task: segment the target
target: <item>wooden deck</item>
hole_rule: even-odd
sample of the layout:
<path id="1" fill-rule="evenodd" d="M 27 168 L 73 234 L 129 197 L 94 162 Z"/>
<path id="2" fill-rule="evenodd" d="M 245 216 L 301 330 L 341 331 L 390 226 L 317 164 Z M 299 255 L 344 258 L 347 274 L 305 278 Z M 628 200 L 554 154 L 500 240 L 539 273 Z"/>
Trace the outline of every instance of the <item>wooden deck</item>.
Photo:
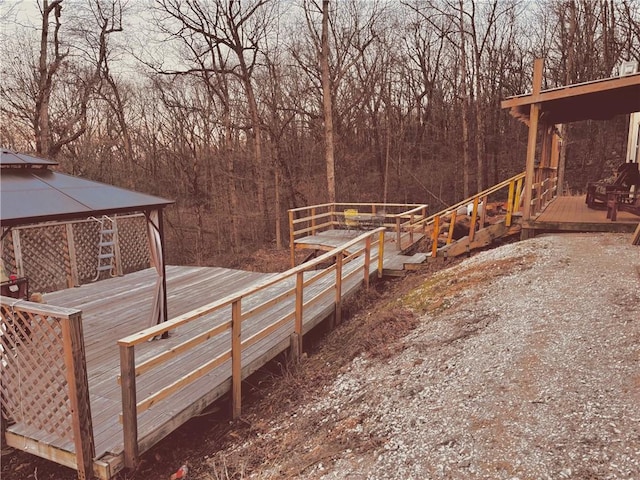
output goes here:
<path id="1" fill-rule="evenodd" d="M 627 212 L 619 212 L 615 223 L 606 218 L 606 210 L 592 209 L 587 207 L 584 196 L 565 196 L 554 198 L 535 219 L 523 224 L 523 228 L 538 231 L 570 231 L 593 232 L 621 232 L 626 233 L 633 232 L 640 221 L 640 217 Z"/>
<path id="2" fill-rule="evenodd" d="M 397 249 L 397 235 L 393 232 L 385 232 L 385 245 L 383 254 L 384 262 L 384 275 L 396 276 L 401 275 L 405 270 L 406 265 L 423 263 L 426 259 L 428 255 L 424 253 L 409 255 L 403 253 L 411 248 L 425 236 L 416 232 L 410 242 L 407 234 L 405 234 L 403 242 L 405 246 L 402 252 Z M 347 241 L 356 237 L 363 232 L 356 230 L 336 230 L 325 230 L 314 235 L 301 238 L 295 240 L 296 248 L 302 248 L 312 250 L 326 251 L 339 246 Z M 356 246 L 361 248 L 362 244 Z"/>
<path id="3" fill-rule="evenodd" d="M 123 437 L 119 416 L 122 409 L 120 387 L 117 381 L 120 371 L 120 361 L 117 340 L 150 326 L 151 308 L 157 276 L 154 269 L 148 269 L 124 276 L 44 295 L 46 303 L 62 307 L 82 309 L 83 326 L 96 450 L 96 458 L 100 459 L 106 455 L 117 456 L 122 453 Z M 168 310 L 170 316 L 181 315 L 218 297 L 222 297 L 266 278 L 268 274 L 239 271 L 220 268 L 168 266 L 167 270 Z M 165 405 L 162 411 L 155 411 L 141 420 L 142 437 L 160 428 L 191 401 L 193 395 L 177 396 L 170 405 Z M 51 439 L 45 432 L 27 428 L 19 423 L 8 428 L 8 440 L 14 435 L 64 451 L 74 452 L 73 441 L 62 444 L 51 443 Z M 151 355 L 156 347 L 165 348 L 167 343 L 176 343 L 190 331 L 177 331 L 169 339 L 148 343 L 145 353 Z"/>
<path id="4" fill-rule="evenodd" d="M 122 392 L 118 379 L 120 372 L 119 340 L 149 327 L 151 308 L 157 276 L 152 268 L 128 275 L 45 295 L 46 304 L 53 306 L 80 309 L 82 314 L 90 400 L 95 446 L 94 472 L 101 478 L 109 478 L 123 468 L 125 459 L 123 428 L 120 418 L 122 411 Z M 208 373 L 157 404 L 138 414 L 138 446 L 141 454 L 231 389 L 232 363 L 230 358 Z M 170 319 L 267 281 L 278 274 L 265 274 L 220 268 L 167 266 L 168 310 Z M 204 363 L 230 348 L 232 332 L 226 331 L 167 364 L 156 372 L 137 378 L 138 397 L 145 397 L 171 385 L 174 380 L 195 370 Z M 265 312 L 242 321 L 242 338 L 249 338 L 268 327 L 296 308 L 295 277 L 266 288 L 242 303 L 243 312 L 261 308 Z M 6 431 L 7 444 L 70 466 L 75 447 L 72 438 L 62 442 L 45 432 L 17 422 Z M 335 313 L 335 275 L 325 275 L 323 270 L 303 272 L 304 283 L 311 285 L 304 291 L 305 299 L 312 299 L 304 310 L 302 320 L 303 334 Z M 230 305 L 173 330 L 168 339 L 145 342 L 136 347 L 136 361 L 141 362 L 229 320 L 232 313 Z M 242 379 L 246 377 L 290 346 L 294 318 L 290 313 L 289 319 L 269 332 L 267 336 L 242 351 Z M 362 287 L 364 260 L 358 258 L 344 264 L 340 290 L 343 299 Z M 398 257 L 398 253 L 389 247 L 384 259 Z M 377 261 L 369 266 L 369 276 L 376 273 Z"/>

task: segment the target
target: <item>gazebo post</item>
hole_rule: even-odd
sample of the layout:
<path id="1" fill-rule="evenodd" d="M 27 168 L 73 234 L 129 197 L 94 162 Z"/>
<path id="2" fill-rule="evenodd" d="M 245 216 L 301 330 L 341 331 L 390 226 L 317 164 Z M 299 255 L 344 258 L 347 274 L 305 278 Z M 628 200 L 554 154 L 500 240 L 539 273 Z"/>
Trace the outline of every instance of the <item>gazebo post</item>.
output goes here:
<path id="1" fill-rule="evenodd" d="M 163 306 L 161 318 L 160 317 L 159 322 L 166 322 L 168 319 L 167 298 L 166 275 L 166 264 L 165 245 L 164 238 L 163 215 L 162 209 L 158 209 L 158 218 L 160 238 L 161 250 L 161 260 L 162 266 L 161 270 L 162 282 L 162 298 Z M 166 331 L 163 335 L 163 339 L 169 337 Z"/>
<path id="2" fill-rule="evenodd" d="M 150 253 L 152 266 L 154 267 L 158 276 L 156 283 L 156 289 L 152 314 L 149 324 L 151 326 L 159 324 L 167 320 L 166 272 L 164 246 L 164 237 L 162 213 L 162 209 L 156 209 L 144 212 L 147 220 Z M 161 338 L 168 338 L 168 334 L 166 331 Z"/>

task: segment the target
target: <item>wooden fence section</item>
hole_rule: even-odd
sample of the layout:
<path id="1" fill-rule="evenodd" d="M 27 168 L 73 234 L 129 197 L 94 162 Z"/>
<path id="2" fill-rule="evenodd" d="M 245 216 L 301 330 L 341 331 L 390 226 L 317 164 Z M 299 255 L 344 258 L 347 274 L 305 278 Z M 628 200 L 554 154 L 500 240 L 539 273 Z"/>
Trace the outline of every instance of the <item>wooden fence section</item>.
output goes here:
<path id="1" fill-rule="evenodd" d="M 30 291 L 49 292 L 89 283 L 95 279 L 98 263 L 100 232 L 100 224 L 98 219 L 89 219 L 71 222 L 54 222 L 27 226 L 15 227 L 2 241 L 2 262 L 8 274 L 15 274 L 20 277 L 29 277 Z M 141 214 L 130 215 L 114 216 L 114 228 L 117 232 L 113 239 L 115 243 L 114 273 L 121 275 L 150 267 L 149 245 L 145 217 Z"/>
<path id="2" fill-rule="evenodd" d="M 36 452 L 52 443 L 67 444 L 67 454 L 57 451 L 55 460 L 59 463 L 77 469 L 80 479 L 91 478 L 95 453 L 81 318 L 80 311 L 24 301 L 2 296 L 0 300 L 0 352 L 2 365 L 0 391 L 3 431 L 7 424 L 22 424 L 24 431 L 35 430 L 46 433 L 51 440 L 43 443 L 5 431 L 7 444 L 26 451 Z"/>
<path id="3" fill-rule="evenodd" d="M 290 239 L 291 267 L 295 267 L 295 258 L 296 238 L 303 236 L 313 236 L 326 230 L 341 229 L 369 229 L 383 227 L 395 232 L 397 249 L 402 250 L 404 243 L 413 244 L 414 240 L 413 235 L 420 230 L 418 226 L 422 220 L 426 218 L 427 204 L 373 203 L 327 203 L 288 210 Z"/>
<path id="4" fill-rule="evenodd" d="M 382 275 L 384 248 L 384 228 L 380 227 L 362 234 L 314 260 L 271 277 L 257 285 L 226 297 L 120 340 L 120 381 L 123 408 L 121 417 L 124 435 L 124 465 L 133 468 L 138 462 L 140 453 L 155 442 L 140 437 L 139 422 L 145 422 L 144 415 L 171 396 L 182 395 L 199 380 L 215 370 L 217 386 L 231 385 L 233 416 L 239 416 L 241 411 L 241 381 L 279 352 L 284 340 L 295 355 L 301 353 L 303 336 L 313 325 L 308 320 L 322 318 L 322 311 L 339 323 L 344 294 L 362 284 L 368 286 L 371 273 L 375 271 Z M 205 317 L 209 318 L 206 329 L 159 353 L 156 349 L 152 355 L 144 355 L 149 340 Z M 165 435 L 170 431 L 166 425 L 160 434 Z M 176 428 L 180 423 L 172 422 L 170 428 Z M 318 269 L 328 263 L 332 263 L 328 268 Z M 209 383 L 208 388 L 212 391 L 215 386 Z M 201 403 L 194 408 L 204 408 Z"/>

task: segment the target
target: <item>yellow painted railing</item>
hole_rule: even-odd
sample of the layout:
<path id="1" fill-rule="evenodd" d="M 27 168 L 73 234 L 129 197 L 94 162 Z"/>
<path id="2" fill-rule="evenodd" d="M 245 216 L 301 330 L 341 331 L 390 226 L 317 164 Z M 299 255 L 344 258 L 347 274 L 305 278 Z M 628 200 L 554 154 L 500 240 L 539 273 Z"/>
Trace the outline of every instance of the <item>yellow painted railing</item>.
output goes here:
<path id="1" fill-rule="evenodd" d="M 403 240 L 407 237 L 412 244 L 414 232 L 418 231 L 416 225 L 427 216 L 427 204 L 377 203 L 327 203 L 302 207 L 289 210 L 289 220 L 291 267 L 295 266 L 295 242 L 297 238 L 313 236 L 324 231 L 343 228 L 348 230 L 355 224 L 369 228 L 384 227 L 395 233 L 397 249 L 401 250 L 403 246 Z"/>
<path id="2" fill-rule="evenodd" d="M 506 226 L 511 226 L 513 214 L 519 211 L 519 207 L 521 202 L 522 188 L 524 181 L 525 173 L 520 173 L 494 186 L 457 203 L 447 208 L 422 219 L 415 223 L 412 227 L 425 230 L 432 225 L 432 257 L 437 256 L 438 242 L 442 220 L 447 217 L 449 224 L 449 229 L 446 243 L 450 244 L 453 239 L 454 228 L 459 209 L 470 207 L 471 209 L 469 232 L 469 240 L 473 241 L 477 223 L 484 226 L 487 209 L 479 206 L 487 207 L 489 196 L 508 187 L 508 196 L 506 204 L 506 213 L 505 222 Z"/>
<path id="3" fill-rule="evenodd" d="M 359 281 L 368 288 L 371 272 L 376 264 L 378 276 L 382 276 L 384 248 L 384 228 L 380 227 L 362 234 L 313 260 L 274 276 L 259 284 L 119 340 L 121 371 L 120 379 L 123 407 L 121 420 L 123 424 L 125 466 L 132 468 L 137 464 L 139 455 L 137 416 L 215 369 L 230 361 L 230 369 L 224 376 L 231 379 L 233 417 L 239 416 L 241 409 L 241 383 L 244 366 L 242 362 L 243 352 L 279 329 L 289 327 L 292 351 L 298 355 L 302 350 L 303 314 L 312 306 L 322 301 L 333 311 L 336 324 L 340 321 L 343 287 L 346 281 Z M 140 393 L 136 387 L 136 378 L 153 372 L 157 375 L 169 361 L 174 361 L 199 346 L 216 339 L 229 343 L 227 348 L 207 352 L 201 364 L 182 375 L 166 379 L 164 387 L 151 393 L 146 392 L 146 398 L 137 398 Z M 217 314 L 223 318 L 213 322 L 206 330 L 140 362 L 136 361 L 136 346 L 211 314 Z M 242 326 L 248 319 L 271 317 L 270 323 L 247 337 Z M 259 296 L 268 289 L 272 290 L 264 299 Z M 330 267 L 319 269 L 330 262 Z"/>

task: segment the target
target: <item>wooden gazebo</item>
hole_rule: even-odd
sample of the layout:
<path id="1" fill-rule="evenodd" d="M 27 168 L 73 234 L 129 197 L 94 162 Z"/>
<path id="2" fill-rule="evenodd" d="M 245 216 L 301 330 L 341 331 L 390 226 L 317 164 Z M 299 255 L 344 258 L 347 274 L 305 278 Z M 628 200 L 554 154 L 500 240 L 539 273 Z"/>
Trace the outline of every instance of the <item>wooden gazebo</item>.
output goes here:
<path id="1" fill-rule="evenodd" d="M 166 282 L 163 241 L 162 211 L 172 201 L 65 174 L 52 169 L 58 163 L 2 149 L 0 153 L 0 213 L 2 270 L 0 306 L 0 358 L 2 377 L 0 388 L 3 442 L 7 424 L 21 422 L 30 432 L 43 431 L 51 439 L 73 438 L 69 448 L 76 453 L 63 458 L 58 451 L 55 457 L 63 463 L 77 468 L 82 479 L 93 469 L 94 453 L 93 436 L 84 434 L 93 430 L 85 363 L 85 341 L 79 311 L 27 302 L 29 279 L 43 292 L 66 288 L 97 280 L 103 272 L 109 276 L 122 274 L 121 268 L 115 268 L 116 254 L 101 249 L 118 245 L 116 224 L 118 217 L 129 221 L 132 213 L 138 213 L 139 229 L 135 240 L 148 239 L 142 247 L 146 252 L 147 263 L 156 268 L 156 285 L 149 323 L 153 325 L 167 321 Z M 53 450 L 38 442 L 24 441 L 24 450 L 49 458 Z M 82 275 L 83 265 L 89 263 L 93 269 L 88 279 Z M 102 224 L 104 217 L 112 222 L 107 229 Z M 26 312 L 20 305 L 31 305 Z M 103 226 L 97 233 L 97 223 Z"/>
<path id="2" fill-rule="evenodd" d="M 158 275 L 157 295 L 155 301 L 155 324 L 166 320 L 166 283 L 162 210 L 173 202 L 165 199 L 66 174 L 53 170 L 58 164 L 52 161 L 3 149 L 0 153 L 0 219 L 3 263 L 13 264 L 8 266 L 17 277 L 36 276 L 44 267 L 43 262 L 47 256 L 51 257 L 49 263 L 62 262 L 63 266 L 54 266 L 66 283 L 62 288 L 76 286 L 83 282 L 78 270 L 77 249 L 80 239 L 73 240 L 74 231 L 69 222 L 89 219 L 100 224 L 106 217 L 111 222 L 107 228 L 113 229 L 111 216 L 143 212 L 146 221 L 149 240 L 150 263 L 156 268 Z M 19 228 L 28 225 L 39 225 L 50 226 L 54 223 L 61 227 L 59 236 L 38 232 L 41 250 L 33 253 L 40 261 L 25 262 L 21 245 Z M 109 230 L 109 238 L 101 238 L 95 234 L 90 240 L 93 259 L 85 259 L 84 263 L 97 262 L 93 267 L 96 271 L 96 280 L 101 270 L 117 269 L 109 263 L 114 254 L 97 244 L 118 244 L 117 239 L 113 239 L 113 230 Z M 38 290 L 45 291 L 56 289 L 53 281 L 53 288 L 40 284 Z M 42 250 L 53 248 L 49 255 Z"/>
<path id="3" fill-rule="evenodd" d="M 531 93 L 509 98 L 502 102 L 502 108 L 509 108 L 512 115 L 527 124 L 529 128 L 526 161 L 526 177 L 523 195 L 522 222 L 522 237 L 527 238 L 535 234 L 536 229 L 551 230 L 596 231 L 632 231 L 638 220 L 629 214 L 629 218 L 619 217 L 617 222 L 606 221 L 604 212 L 597 212 L 603 219 L 595 219 L 594 215 L 586 213 L 584 219 L 572 221 L 555 220 L 544 223 L 536 222 L 536 217 L 554 197 L 562 194 L 565 167 L 560 152 L 561 138 L 559 134 L 563 124 L 584 120 L 606 120 L 618 115 L 640 112 L 640 73 L 594 81 L 546 90 L 542 90 L 543 60 L 538 58 L 534 63 L 533 89 Z M 571 206 L 573 217 L 579 202 Z M 638 162 L 631 157 L 626 161 Z"/>

